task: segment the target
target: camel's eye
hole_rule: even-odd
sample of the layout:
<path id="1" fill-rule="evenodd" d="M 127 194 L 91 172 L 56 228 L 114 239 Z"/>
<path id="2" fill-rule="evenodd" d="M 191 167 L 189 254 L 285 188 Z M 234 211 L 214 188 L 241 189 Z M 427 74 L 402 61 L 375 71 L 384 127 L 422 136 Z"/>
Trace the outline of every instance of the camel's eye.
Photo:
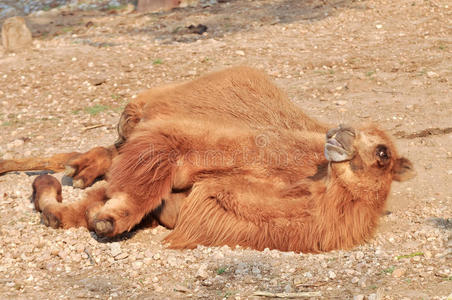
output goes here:
<path id="1" fill-rule="evenodd" d="M 390 155 L 389 151 L 387 147 L 383 145 L 378 145 L 376 148 L 376 153 L 377 159 L 380 165 L 384 165 L 389 161 Z"/>

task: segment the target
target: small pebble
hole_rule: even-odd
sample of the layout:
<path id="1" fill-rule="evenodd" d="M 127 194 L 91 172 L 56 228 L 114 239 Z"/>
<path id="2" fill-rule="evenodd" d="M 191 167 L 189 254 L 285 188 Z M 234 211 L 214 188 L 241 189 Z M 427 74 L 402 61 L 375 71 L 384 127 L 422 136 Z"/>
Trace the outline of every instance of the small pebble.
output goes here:
<path id="1" fill-rule="evenodd" d="M 328 275 L 330 279 L 335 279 L 336 278 L 336 274 L 332 271 L 330 271 L 329 270 Z"/>
<path id="2" fill-rule="evenodd" d="M 207 270 L 208 267 L 207 264 L 201 264 L 196 274 L 196 278 L 204 279 L 208 278 L 209 274 Z"/>
<path id="3" fill-rule="evenodd" d="M 404 268 L 399 268 L 395 269 L 392 273 L 392 277 L 396 278 L 400 278 L 401 277 L 406 273 L 406 269 Z"/>

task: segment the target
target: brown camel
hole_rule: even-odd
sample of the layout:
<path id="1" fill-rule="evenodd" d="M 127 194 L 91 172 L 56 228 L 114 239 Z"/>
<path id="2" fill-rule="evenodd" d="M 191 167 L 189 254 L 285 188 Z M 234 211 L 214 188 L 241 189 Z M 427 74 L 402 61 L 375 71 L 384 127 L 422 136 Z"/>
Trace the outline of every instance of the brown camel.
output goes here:
<path id="1" fill-rule="evenodd" d="M 96 231 L 97 235 L 114 236 L 131 229 L 149 213 L 162 224 L 174 229 L 165 240 L 174 248 L 191 248 L 197 245 L 238 245 L 259 249 L 269 248 L 291 251 L 316 252 L 350 248 L 369 239 L 374 232 L 388 196 L 392 180 L 403 181 L 415 175 L 409 160 L 399 156 L 389 137 L 382 131 L 370 125 L 356 128 L 342 126 L 333 129 L 307 116 L 296 106 L 261 72 L 245 67 L 238 67 L 211 74 L 191 82 L 152 89 L 142 94 L 125 108 L 118 126 L 119 140 L 109 148 L 97 147 L 84 154 L 69 154 L 57 157 L 0 162 L 0 170 L 42 168 L 46 163 L 49 169 L 61 170 L 69 158 L 67 173 L 74 177 L 75 186 L 88 187 L 96 178 L 107 173 L 107 183 L 102 187 L 89 191 L 83 200 L 68 204 L 61 202 L 61 185 L 50 175 L 38 176 L 33 185 L 36 210 L 42 211 L 44 223 L 53 227 L 83 226 Z"/>

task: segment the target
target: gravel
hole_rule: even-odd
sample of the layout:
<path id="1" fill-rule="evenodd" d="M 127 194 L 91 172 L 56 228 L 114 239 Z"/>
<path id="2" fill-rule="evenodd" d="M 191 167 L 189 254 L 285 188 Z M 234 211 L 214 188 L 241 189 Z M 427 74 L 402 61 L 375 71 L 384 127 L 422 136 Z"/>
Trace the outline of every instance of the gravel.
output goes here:
<path id="1" fill-rule="evenodd" d="M 4 54 L 0 47 L 0 157 L 4 159 L 32 155 L 45 155 L 69 151 L 85 151 L 95 146 L 111 144 L 115 139 L 115 125 L 125 103 L 143 89 L 169 82 L 188 80 L 210 71 L 232 65 L 245 64 L 264 69 L 308 114 L 330 123 L 353 123 L 374 122 L 393 134 L 419 132 L 427 128 L 449 128 L 452 102 L 450 98 L 451 66 L 447 22 L 452 18 L 447 0 L 425 1 L 394 1 L 376 0 L 345 2 L 263 0 L 259 1 L 231 1 L 204 8 L 179 9 L 169 13 L 112 15 L 106 12 L 94 11 L 35 15 L 27 17 L 34 35 L 33 50 L 19 54 Z M 181 251 L 167 249 L 160 241 L 170 232 L 162 227 L 139 229 L 114 240 L 101 239 L 84 229 L 56 230 L 44 226 L 29 200 L 35 172 L 13 172 L 0 177 L 0 298 L 53 299 L 96 298 L 205 299 L 256 299 L 255 292 L 280 293 L 320 292 L 324 299 L 445 299 L 452 292 L 452 182 L 450 177 L 452 140 L 449 133 L 409 139 L 394 139 L 401 153 L 409 157 L 417 165 L 418 177 L 406 183 L 394 184 L 388 204 L 391 213 L 381 218 L 381 225 L 374 238 L 367 243 L 354 249 L 320 254 L 288 253 L 267 249 L 261 252 L 248 249 L 223 247 L 202 247 Z M 206 24 L 209 30 L 203 35 L 180 33 L 175 29 L 198 23 Z M 63 185 L 63 201 L 75 201 L 83 197 L 84 191 Z M 61 181 L 63 174 L 54 174 Z"/>
<path id="2" fill-rule="evenodd" d="M 444 252 L 449 232 L 438 229 L 415 226 L 408 232 L 380 232 L 369 244 L 358 247 L 353 251 L 335 251 L 325 254 L 299 254 L 291 252 L 286 253 L 267 249 L 261 252 L 247 249 L 223 247 L 213 248 L 200 246 L 193 250 L 177 251 L 167 249 L 158 241 L 169 231 L 161 227 L 138 230 L 132 237 L 106 243 L 85 229 L 53 230 L 42 225 L 38 214 L 33 212 L 32 204 L 26 200 L 33 177 L 20 173 L 7 175 L 8 182 L 17 182 L 15 186 L 6 187 L 2 184 L 3 195 L 0 204 L 3 217 L 1 218 L 0 269 L 2 276 L 1 294 L 6 297 L 15 295 L 19 292 L 24 295 L 45 294 L 52 292 L 63 297 L 102 297 L 115 294 L 118 298 L 141 297 L 150 293 L 157 293 L 162 295 L 207 297 L 219 292 L 243 298 L 257 290 L 286 293 L 321 290 L 324 296 L 332 295 L 346 287 L 344 296 L 362 300 L 361 291 L 371 291 L 378 287 L 385 287 L 385 295 L 391 295 L 395 285 L 385 285 L 395 279 L 401 284 L 411 281 L 421 282 L 435 277 L 446 278 L 452 277 L 450 260 Z M 400 245 L 412 244 L 423 255 L 399 258 L 400 249 L 391 247 L 391 240 Z M 63 191 L 65 198 L 78 199 L 84 192 L 64 186 Z M 366 299 L 379 299 L 375 293 L 368 293 Z M 54 281 L 58 282 L 58 288 L 47 289 Z M 402 253 L 409 253 L 411 248 L 404 246 Z"/>

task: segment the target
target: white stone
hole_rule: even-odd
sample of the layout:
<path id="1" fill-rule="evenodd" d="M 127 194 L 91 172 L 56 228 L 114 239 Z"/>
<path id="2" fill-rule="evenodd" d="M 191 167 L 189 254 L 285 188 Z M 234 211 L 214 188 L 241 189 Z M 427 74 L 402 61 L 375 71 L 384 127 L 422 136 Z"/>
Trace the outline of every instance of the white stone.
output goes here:
<path id="1" fill-rule="evenodd" d="M 209 277 L 209 275 L 207 269 L 208 268 L 207 264 L 201 264 L 196 274 L 196 278 L 205 279 Z"/>
<path id="2" fill-rule="evenodd" d="M 339 101 L 334 101 L 334 105 L 335 104 L 339 106 L 342 106 L 347 104 L 348 102 L 344 100 L 337 100 Z"/>
<path id="3" fill-rule="evenodd" d="M 356 259 L 359 260 L 360 260 L 364 258 L 364 253 L 362 251 L 358 251 L 356 254 Z"/>
<path id="4" fill-rule="evenodd" d="M 332 271 L 330 271 L 329 270 L 328 275 L 330 279 L 335 279 L 336 278 L 336 274 Z"/>
<path id="5" fill-rule="evenodd" d="M 111 254 L 114 258 L 115 257 L 122 253 L 120 243 L 116 242 L 110 244 Z"/>
<path id="6" fill-rule="evenodd" d="M 396 278 L 400 278 L 401 277 L 406 273 L 406 269 L 404 268 L 399 268 L 395 269 L 392 273 L 392 277 Z"/>
<path id="7" fill-rule="evenodd" d="M 377 294 L 373 293 L 371 294 L 369 294 L 367 298 L 369 300 L 377 300 Z"/>
<path id="8" fill-rule="evenodd" d="M 178 265 L 177 260 L 174 256 L 169 256 L 167 259 L 168 265 L 172 267 L 176 267 Z"/>
<path id="9" fill-rule="evenodd" d="M 254 266 L 251 271 L 254 275 L 259 275 L 261 273 L 260 269 L 256 266 Z"/>
<path id="10" fill-rule="evenodd" d="M 143 266 L 143 262 L 141 261 L 136 261 L 132 263 L 132 267 L 137 270 L 137 269 L 141 269 Z"/>
<path id="11" fill-rule="evenodd" d="M 7 146 L 6 146 L 8 150 L 22 146 L 24 143 L 24 141 L 20 139 L 17 139 L 12 142 L 7 144 Z"/>
<path id="12" fill-rule="evenodd" d="M 305 271 L 304 276 L 308 278 L 312 278 L 313 276 L 311 272 L 306 272 Z"/>
<path id="13" fill-rule="evenodd" d="M 4 48 L 6 52 L 13 52 L 27 48 L 32 46 L 32 36 L 30 31 L 26 25 L 24 18 L 16 16 L 8 19 L 4 21 L 2 28 L 2 43 Z"/>
<path id="14" fill-rule="evenodd" d="M 431 78 L 435 78 L 440 76 L 435 72 L 431 71 L 430 71 L 427 72 L 427 77 Z"/>

